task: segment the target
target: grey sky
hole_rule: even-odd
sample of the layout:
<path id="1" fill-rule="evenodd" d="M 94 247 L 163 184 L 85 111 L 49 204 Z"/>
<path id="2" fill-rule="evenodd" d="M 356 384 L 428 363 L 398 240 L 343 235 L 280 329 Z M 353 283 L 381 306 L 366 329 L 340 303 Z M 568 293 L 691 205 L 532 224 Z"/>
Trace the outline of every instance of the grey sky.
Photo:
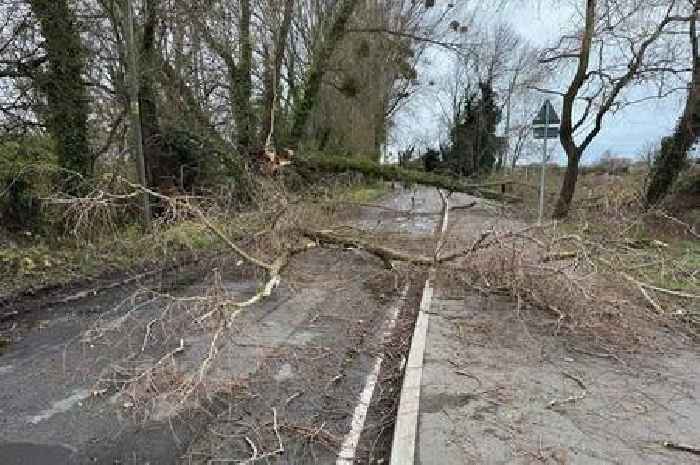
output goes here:
<path id="1" fill-rule="evenodd" d="M 661 100 L 651 100 L 637 104 L 618 113 L 607 117 L 603 129 L 587 151 L 587 161 L 593 160 L 606 150 L 610 150 L 614 155 L 633 156 L 638 154 L 646 144 L 658 142 L 662 137 L 669 135 L 673 128 L 680 113 L 684 95 L 677 94 Z M 564 30 L 571 29 L 570 22 L 575 19 L 576 11 L 572 4 L 584 2 L 559 1 L 560 5 L 556 9 L 544 2 L 525 2 L 507 8 L 501 19 L 507 19 L 521 36 L 539 46 L 545 46 L 558 38 Z M 560 99 L 552 99 L 559 112 L 561 107 Z M 570 75 L 563 78 L 569 79 Z"/>
<path id="2" fill-rule="evenodd" d="M 591 162 L 608 149 L 615 155 L 632 157 L 640 153 L 646 145 L 657 142 L 673 130 L 685 96 L 678 93 L 662 100 L 656 99 L 633 105 L 614 115 L 607 115 L 603 129 L 586 152 L 584 163 Z M 521 0 L 500 11 L 491 13 L 482 18 L 484 22 L 508 21 L 521 36 L 537 46 L 549 45 L 560 36 L 563 31 L 572 29 L 571 21 L 576 21 L 576 4 L 584 2 L 573 0 Z M 420 137 L 436 140 L 439 126 L 438 106 L 434 98 L 428 92 L 419 97 L 396 118 L 397 126 L 395 137 L 400 141 L 411 140 Z M 430 66 L 421 68 L 421 81 L 439 80 L 441 74 L 445 74 L 447 66 L 436 64 L 450 61 L 446 51 L 436 51 Z M 553 76 L 553 81 L 559 81 L 559 85 L 549 84 L 562 90 L 571 77 L 563 72 L 563 76 Z M 559 113 L 561 109 L 561 99 L 555 96 L 542 94 L 539 105 L 548 97 Z M 559 146 L 554 158 L 561 162 L 565 160 L 563 152 Z M 653 92 L 640 89 L 641 94 Z M 552 8 L 551 3 L 556 3 L 558 7 Z"/>

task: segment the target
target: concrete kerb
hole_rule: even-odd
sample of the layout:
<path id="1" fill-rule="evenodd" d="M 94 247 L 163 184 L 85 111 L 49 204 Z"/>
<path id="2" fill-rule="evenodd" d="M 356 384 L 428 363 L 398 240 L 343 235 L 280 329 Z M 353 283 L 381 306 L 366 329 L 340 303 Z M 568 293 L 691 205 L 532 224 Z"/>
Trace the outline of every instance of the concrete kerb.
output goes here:
<path id="1" fill-rule="evenodd" d="M 425 283 L 417 320 L 415 327 L 408 359 L 406 365 L 397 415 L 394 431 L 391 454 L 390 465 L 414 465 L 416 445 L 421 384 L 423 367 L 423 361 L 426 344 L 427 332 L 429 320 L 429 313 L 433 291 L 431 284 L 432 269 Z"/>

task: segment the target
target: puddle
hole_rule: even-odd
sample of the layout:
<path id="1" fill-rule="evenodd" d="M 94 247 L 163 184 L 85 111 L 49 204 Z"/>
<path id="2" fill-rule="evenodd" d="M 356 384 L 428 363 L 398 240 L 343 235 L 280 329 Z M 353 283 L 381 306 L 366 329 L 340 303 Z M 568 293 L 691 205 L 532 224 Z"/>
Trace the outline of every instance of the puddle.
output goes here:
<path id="1" fill-rule="evenodd" d="M 4 444 L 0 443 L 0 464 L 5 465 L 68 465 L 74 452 L 66 447 L 58 445 L 52 445 L 28 443 L 8 443 Z"/>

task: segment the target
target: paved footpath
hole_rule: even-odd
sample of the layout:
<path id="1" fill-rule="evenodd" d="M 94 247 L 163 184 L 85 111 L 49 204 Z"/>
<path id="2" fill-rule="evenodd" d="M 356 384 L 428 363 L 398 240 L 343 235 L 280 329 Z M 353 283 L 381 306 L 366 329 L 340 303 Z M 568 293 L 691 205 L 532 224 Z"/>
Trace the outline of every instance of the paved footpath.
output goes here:
<path id="1" fill-rule="evenodd" d="M 666 353 L 638 353 L 616 358 L 606 353 L 597 353 L 582 341 L 553 336 L 550 324 L 538 324 L 543 317 L 541 313 L 518 312 L 514 303 L 506 297 L 485 296 L 450 285 L 441 285 L 438 279 L 426 311 L 427 324 L 416 429 L 414 454 L 405 453 L 411 441 L 399 441 L 404 449 L 392 451 L 392 465 L 514 465 L 537 464 L 566 465 L 640 464 L 698 464 L 700 459 L 696 454 L 664 446 L 663 441 L 700 448 L 700 355 L 696 347 L 680 344 L 676 336 L 660 333 L 659 340 L 668 342 Z M 451 232 L 458 240 L 468 243 L 488 228 L 500 229 L 519 226 L 500 219 L 493 207 L 479 202 L 475 208 L 451 214 Z"/>

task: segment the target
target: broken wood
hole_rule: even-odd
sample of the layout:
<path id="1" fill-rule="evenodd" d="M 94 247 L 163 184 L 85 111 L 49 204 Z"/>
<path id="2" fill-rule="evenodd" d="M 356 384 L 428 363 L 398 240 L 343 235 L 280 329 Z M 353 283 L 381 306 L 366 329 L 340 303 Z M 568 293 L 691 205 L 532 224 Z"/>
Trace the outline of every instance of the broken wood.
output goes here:
<path id="1" fill-rule="evenodd" d="M 672 449 L 691 453 L 696 455 L 700 455 L 700 448 L 683 444 L 668 441 L 663 442 L 664 447 Z"/>
<path id="2" fill-rule="evenodd" d="M 446 242 L 446 235 L 448 227 L 448 223 L 450 207 L 449 203 L 450 193 L 445 194 L 438 188 L 438 193 L 442 203 L 441 221 L 436 230 L 437 238 L 433 257 L 434 263 L 438 262 L 440 253 Z"/>
<path id="3" fill-rule="evenodd" d="M 418 265 L 433 265 L 433 259 L 429 257 L 412 255 L 404 252 L 370 243 L 369 241 L 358 237 L 353 237 L 340 235 L 331 230 L 301 230 L 302 235 L 319 243 L 328 243 L 337 245 L 343 247 L 348 247 L 362 249 L 380 258 L 387 266 L 391 266 L 391 261 L 402 261 Z"/>
<path id="4" fill-rule="evenodd" d="M 232 301 L 223 301 L 217 307 L 194 320 L 199 324 L 216 313 L 225 308 L 230 307 L 237 309 L 228 316 L 228 321 L 229 325 L 238 315 L 243 309 L 252 305 L 271 295 L 273 291 L 279 284 L 281 280 L 280 274 L 287 266 L 291 257 L 296 254 L 313 248 L 316 244 L 310 243 L 294 249 L 285 251 L 271 264 L 268 273 L 268 279 L 262 289 L 250 298 L 242 302 Z M 206 298 L 201 299 L 206 301 Z"/>
<path id="5" fill-rule="evenodd" d="M 562 252 L 553 252 L 548 254 L 543 257 L 543 262 L 560 261 L 577 258 L 578 254 L 576 251 L 564 251 Z"/>

